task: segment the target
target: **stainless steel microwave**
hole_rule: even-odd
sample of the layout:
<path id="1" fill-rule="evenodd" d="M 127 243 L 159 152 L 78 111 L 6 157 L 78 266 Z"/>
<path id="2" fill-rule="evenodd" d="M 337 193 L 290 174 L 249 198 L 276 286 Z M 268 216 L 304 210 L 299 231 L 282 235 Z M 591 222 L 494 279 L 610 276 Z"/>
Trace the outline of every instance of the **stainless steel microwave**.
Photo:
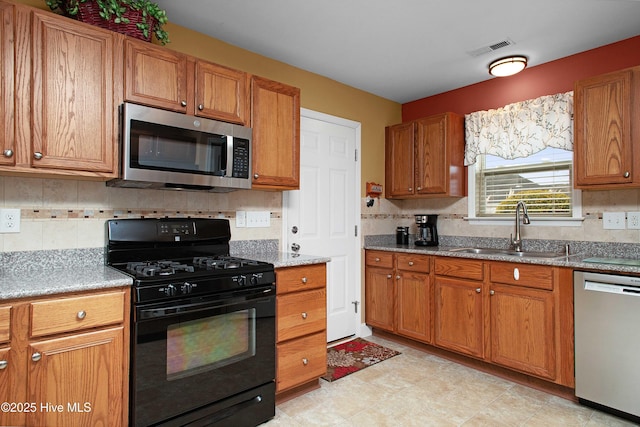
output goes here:
<path id="1" fill-rule="evenodd" d="M 221 192 L 250 188 L 252 129 L 247 127 L 124 102 L 121 108 L 121 151 L 120 178 L 108 181 L 107 185 L 117 187 L 198 190 Z"/>

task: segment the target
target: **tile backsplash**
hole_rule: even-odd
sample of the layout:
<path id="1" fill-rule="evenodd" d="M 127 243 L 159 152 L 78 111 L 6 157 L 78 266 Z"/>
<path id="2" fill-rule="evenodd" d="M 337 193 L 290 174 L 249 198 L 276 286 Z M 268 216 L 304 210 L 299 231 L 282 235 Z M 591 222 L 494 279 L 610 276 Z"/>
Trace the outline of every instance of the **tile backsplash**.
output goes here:
<path id="1" fill-rule="evenodd" d="M 179 216 L 225 218 L 230 220 L 232 241 L 280 240 L 282 223 L 282 192 L 244 190 L 225 193 L 211 193 L 132 189 L 107 187 L 104 182 L 0 176 L 0 207 L 21 209 L 20 233 L 0 234 L 0 251 L 5 252 L 64 249 L 101 248 L 105 245 L 105 221 L 110 218 Z M 361 201 L 362 236 L 394 234 L 396 226 L 409 226 L 411 234 L 415 233 L 414 214 L 438 214 L 439 235 L 508 238 L 513 231 L 513 224 L 501 225 L 473 225 L 464 219 L 467 213 L 467 198 L 406 200 L 399 201 L 376 198 L 372 207 L 367 207 L 364 197 Z M 613 191 L 582 191 L 583 221 L 581 226 L 561 227 L 533 223 L 522 228 L 523 238 L 580 241 L 618 242 L 640 244 L 640 230 L 604 230 L 602 218 L 603 212 L 640 212 L 640 190 L 617 190 Z M 240 211 L 269 211 L 271 216 L 270 228 L 235 228 L 235 212 Z"/>
<path id="2" fill-rule="evenodd" d="M 21 212 L 20 233 L 0 234 L 0 249 L 4 252 L 64 249 L 99 248 L 105 246 L 105 221 L 110 218 L 183 216 L 211 218 L 226 218 L 230 220 L 232 240 L 279 239 L 281 232 L 282 195 L 278 192 L 248 191 L 237 191 L 226 193 L 212 193 L 120 188 L 107 187 L 104 182 L 0 176 L 0 208 L 19 208 Z M 235 228 L 235 214 L 237 210 L 250 211 L 269 211 L 271 215 L 270 228 Z"/>

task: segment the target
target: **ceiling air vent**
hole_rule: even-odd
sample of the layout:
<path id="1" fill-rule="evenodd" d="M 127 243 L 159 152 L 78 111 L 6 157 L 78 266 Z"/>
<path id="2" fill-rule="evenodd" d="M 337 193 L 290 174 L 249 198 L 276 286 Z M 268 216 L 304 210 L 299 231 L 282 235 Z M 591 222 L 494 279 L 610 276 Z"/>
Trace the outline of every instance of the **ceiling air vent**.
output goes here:
<path id="1" fill-rule="evenodd" d="M 507 39 L 502 40 L 487 46 L 481 47 L 472 51 L 468 51 L 467 53 L 472 56 L 475 57 L 509 46 L 516 44 L 511 40 L 507 38 Z"/>

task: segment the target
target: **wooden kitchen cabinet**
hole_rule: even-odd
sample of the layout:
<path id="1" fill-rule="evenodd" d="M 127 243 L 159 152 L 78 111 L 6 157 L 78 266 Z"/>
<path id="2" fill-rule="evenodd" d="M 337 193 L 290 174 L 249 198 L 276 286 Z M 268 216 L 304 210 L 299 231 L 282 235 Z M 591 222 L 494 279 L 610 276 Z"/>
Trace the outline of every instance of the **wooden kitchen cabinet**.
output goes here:
<path id="1" fill-rule="evenodd" d="M 431 307 L 432 283 L 429 275 L 430 267 L 430 257 L 412 254 L 396 254 L 397 281 L 396 300 L 397 319 L 396 330 L 399 335 L 406 336 L 427 343 L 431 343 Z"/>
<path id="2" fill-rule="evenodd" d="M 435 317 L 434 324 L 434 344 L 457 352 L 479 358 L 485 358 L 485 341 L 484 306 L 483 297 L 485 286 L 483 282 L 484 276 L 484 262 L 477 260 L 468 260 L 452 258 L 436 257 L 434 261 L 435 278 L 434 283 L 434 303 Z"/>
<path id="3" fill-rule="evenodd" d="M 385 167 L 386 197 L 399 199 L 435 197 L 463 197 L 466 189 L 464 166 L 464 116 L 452 113 L 442 114 L 420 119 L 386 128 Z"/>
<path id="4" fill-rule="evenodd" d="M 326 373 L 327 362 L 326 357 L 326 264 L 321 264 L 276 268 L 276 392 L 281 394 L 297 387 L 304 387 L 318 381 L 320 377 Z"/>
<path id="5" fill-rule="evenodd" d="M 128 422 L 128 389 L 130 288 L 120 288 L 107 291 L 102 290 L 73 295 L 65 295 L 29 300 L 16 300 L 11 302 L 11 332 L 10 347 L 4 349 L 0 343 L 0 360 L 8 360 L 6 368 L 0 371 L 0 376 L 4 376 L 0 390 L 3 401 L 29 404 L 26 410 L 0 413 L 0 425 L 51 426 L 79 426 L 95 425 L 126 426 Z M 2 319 L 4 307 L 0 307 L 0 333 L 4 328 Z"/>
<path id="6" fill-rule="evenodd" d="M 551 380 L 556 378 L 556 336 L 555 324 L 556 320 L 553 275 L 550 267 L 521 264 L 501 263 L 492 263 L 491 268 L 490 314 L 491 324 L 491 360 L 495 363 Z"/>
<path id="7" fill-rule="evenodd" d="M 583 189 L 610 189 L 636 187 L 640 187 L 640 125 L 637 118 L 640 114 L 640 66 L 582 80 L 576 82 L 574 90 L 574 127 L 575 131 L 574 148 L 575 187 Z"/>
<path id="8" fill-rule="evenodd" d="M 122 99 L 120 82 L 122 73 L 121 44 L 124 36 L 41 10 L 19 5 L 7 6 L 6 2 L 0 2 L 0 11 L 3 21 L 0 39 L 3 46 L 2 81 L 3 139 L 3 158 L 0 162 L 0 171 L 45 176 L 58 176 L 63 175 L 107 180 L 117 174 L 117 105 Z M 11 96 L 4 96 L 13 88 Z"/>
<path id="9" fill-rule="evenodd" d="M 11 383 L 12 378 L 10 366 L 11 362 L 10 348 L 11 330 L 11 306 L 0 306 L 0 402 L 10 402 L 11 395 L 10 392 L 12 388 Z"/>
<path id="10" fill-rule="evenodd" d="M 0 148 L 2 152 L 0 156 L 0 165 L 15 165 L 15 138 L 14 95 L 15 91 L 14 76 L 14 22 L 15 6 L 7 3 L 0 3 L 0 46 L 2 50 L 0 53 L 0 115 L 3 119 L 0 122 Z"/>
<path id="11" fill-rule="evenodd" d="M 249 125 L 249 89 L 247 73 L 229 68 L 159 46 L 127 38 L 125 42 L 125 97 L 127 101 L 198 116 L 244 125 Z"/>
<path id="12" fill-rule="evenodd" d="M 256 76 L 251 76 L 251 108 L 253 136 L 252 163 L 253 175 L 252 188 L 257 189 L 280 190 L 294 190 L 299 188 L 300 182 L 300 89 L 287 85 Z"/>
<path id="13" fill-rule="evenodd" d="M 431 343 L 431 303 L 432 288 L 430 276 L 430 257 L 418 254 L 395 254 L 388 252 L 367 250 L 365 257 L 366 268 L 365 275 L 365 321 L 369 326 L 391 332 L 427 343 Z"/>

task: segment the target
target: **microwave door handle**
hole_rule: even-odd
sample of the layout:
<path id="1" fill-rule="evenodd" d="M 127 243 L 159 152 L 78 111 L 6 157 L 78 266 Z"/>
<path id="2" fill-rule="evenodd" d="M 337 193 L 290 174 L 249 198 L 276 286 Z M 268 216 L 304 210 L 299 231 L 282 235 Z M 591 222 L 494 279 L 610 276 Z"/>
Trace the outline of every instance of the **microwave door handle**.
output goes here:
<path id="1" fill-rule="evenodd" d="M 227 147 L 226 166 L 226 170 L 225 177 L 233 177 L 233 171 L 234 149 L 234 137 L 231 135 L 227 135 Z"/>

